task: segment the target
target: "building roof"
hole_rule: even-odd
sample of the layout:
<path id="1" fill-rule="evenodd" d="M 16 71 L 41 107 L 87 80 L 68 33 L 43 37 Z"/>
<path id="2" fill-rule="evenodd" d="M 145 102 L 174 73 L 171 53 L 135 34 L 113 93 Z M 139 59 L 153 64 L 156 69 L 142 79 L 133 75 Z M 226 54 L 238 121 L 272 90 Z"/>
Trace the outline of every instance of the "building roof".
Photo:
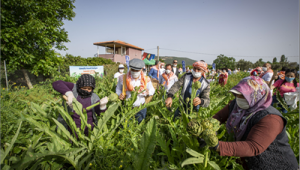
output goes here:
<path id="1" fill-rule="evenodd" d="M 127 43 L 123 41 L 117 40 L 113 40 L 115 41 L 112 41 L 98 42 L 92 44 L 94 45 L 106 47 L 110 47 L 113 48 L 114 46 L 115 43 L 115 47 L 119 47 L 123 46 L 133 48 L 140 50 L 144 50 L 144 49 L 131 44 Z"/>

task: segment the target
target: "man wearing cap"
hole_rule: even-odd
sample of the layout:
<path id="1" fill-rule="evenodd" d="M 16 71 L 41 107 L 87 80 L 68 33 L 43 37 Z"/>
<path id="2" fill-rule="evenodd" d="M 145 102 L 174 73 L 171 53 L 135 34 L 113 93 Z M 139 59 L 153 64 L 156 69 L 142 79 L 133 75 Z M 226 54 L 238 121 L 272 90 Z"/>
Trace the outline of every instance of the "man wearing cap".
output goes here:
<path id="1" fill-rule="evenodd" d="M 133 91 L 136 87 L 140 87 L 139 92 L 142 92 L 137 95 L 137 100 L 133 103 L 133 107 L 138 107 L 143 104 L 145 103 L 145 97 L 147 96 L 151 96 L 154 94 L 155 90 L 150 80 L 144 74 L 142 70 L 145 66 L 144 62 L 140 59 L 133 59 L 129 61 L 130 72 L 129 70 L 128 73 L 124 75 L 119 77 L 119 80 L 116 88 L 116 92 L 119 96 L 119 99 L 122 100 L 127 99 L 131 97 L 131 91 Z M 139 124 L 146 116 L 147 109 L 146 108 L 136 113 L 135 117 L 138 121 Z"/>
<path id="2" fill-rule="evenodd" d="M 157 80 L 159 80 L 160 74 L 160 70 L 159 72 L 160 68 L 160 62 L 157 60 L 156 59 L 155 65 L 151 68 L 149 73 L 148 76 Z"/>
<path id="3" fill-rule="evenodd" d="M 123 73 L 124 71 L 124 65 L 122 64 L 120 64 L 118 68 L 118 72 L 114 74 L 114 78 L 118 78 L 125 73 Z"/>
<path id="4" fill-rule="evenodd" d="M 165 102 L 167 107 L 171 107 L 172 103 L 172 99 L 176 92 L 182 87 L 181 96 L 184 100 L 185 102 L 187 98 L 191 98 L 192 87 L 192 83 L 198 81 L 202 82 L 201 83 L 201 87 L 197 90 L 196 98 L 192 101 L 194 106 L 196 110 L 199 110 L 199 107 L 208 107 L 210 102 L 209 93 L 210 95 L 210 87 L 209 82 L 205 79 L 203 75 L 207 72 L 207 63 L 200 61 L 193 63 L 193 69 L 192 73 L 187 73 L 182 76 L 170 89 L 168 92 L 168 97 Z M 180 115 L 180 113 L 179 109 L 177 109 L 174 114 L 174 118 Z"/>
<path id="5" fill-rule="evenodd" d="M 177 60 L 173 60 L 173 64 L 171 72 L 172 71 L 178 78 L 179 72 L 177 66 Z"/>

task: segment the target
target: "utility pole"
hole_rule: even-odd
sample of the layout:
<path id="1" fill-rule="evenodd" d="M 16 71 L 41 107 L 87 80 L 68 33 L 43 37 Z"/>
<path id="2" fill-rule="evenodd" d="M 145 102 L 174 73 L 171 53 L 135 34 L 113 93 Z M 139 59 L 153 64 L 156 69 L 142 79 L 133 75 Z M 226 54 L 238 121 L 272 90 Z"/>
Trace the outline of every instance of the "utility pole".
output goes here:
<path id="1" fill-rule="evenodd" d="M 157 46 L 157 52 L 158 62 L 159 60 L 159 46 Z"/>

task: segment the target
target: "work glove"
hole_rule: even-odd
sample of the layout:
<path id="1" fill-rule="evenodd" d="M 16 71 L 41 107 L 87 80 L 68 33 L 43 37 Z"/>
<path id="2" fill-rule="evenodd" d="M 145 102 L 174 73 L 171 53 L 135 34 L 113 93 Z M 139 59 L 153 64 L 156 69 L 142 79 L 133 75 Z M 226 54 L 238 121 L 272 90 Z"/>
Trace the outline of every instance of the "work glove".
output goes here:
<path id="1" fill-rule="evenodd" d="M 108 102 L 108 97 L 106 96 L 100 100 L 100 110 L 105 110 L 106 109 L 106 105 Z"/>
<path id="2" fill-rule="evenodd" d="M 199 145 L 200 148 L 204 148 L 207 144 L 203 138 L 198 138 L 200 137 L 197 138 Z M 210 150 L 212 150 L 216 151 L 219 145 L 219 140 L 216 146 L 209 147 Z"/>
<path id="3" fill-rule="evenodd" d="M 67 97 L 67 105 L 71 108 L 73 108 L 72 101 L 73 103 L 73 98 L 75 98 L 73 92 L 71 91 L 66 92 L 65 94 Z"/>

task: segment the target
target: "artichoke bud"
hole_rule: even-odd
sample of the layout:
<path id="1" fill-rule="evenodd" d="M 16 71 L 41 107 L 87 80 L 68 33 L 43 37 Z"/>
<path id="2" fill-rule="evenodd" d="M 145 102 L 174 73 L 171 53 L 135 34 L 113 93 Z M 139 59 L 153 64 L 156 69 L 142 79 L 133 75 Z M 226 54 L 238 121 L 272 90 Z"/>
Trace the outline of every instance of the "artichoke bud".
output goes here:
<path id="1" fill-rule="evenodd" d="M 220 122 L 218 120 L 213 118 L 210 118 L 208 119 L 211 124 L 213 125 L 213 129 L 214 131 L 218 131 L 220 127 Z"/>
<path id="2" fill-rule="evenodd" d="M 202 125 L 204 129 L 212 129 L 213 127 L 213 126 L 209 121 L 205 119 L 205 120 L 202 121 L 201 124 Z"/>
<path id="3" fill-rule="evenodd" d="M 193 119 L 188 123 L 187 128 L 187 130 L 189 134 L 196 136 L 200 136 L 201 132 L 202 134 L 203 128 L 200 122 L 195 119 Z"/>
<path id="4" fill-rule="evenodd" d="M 218 143 L 218 139 L 216 135 L 208 134 L 210 135 L 205 136 L 204 139 L 206 143 L 209 147 L 215 147 Z"/>
<path id="5" fill-rule="evenodd" d="M 191 100 L 190 99 L 188 96 L 186 99 L 186 103 L 187 103 Z"/>
<path id="6" fill-rule="evenodd" d="M 211 129 L 205 129 L 202 134 L 202 138 L 203 137 L 210 135 L 215 135 L 215 131 L 214 131 Z"/>
<path id="7" fill-rule="evenodd" d="M 193 83 L 192 86 L 193 89 L 198 90 L 201 86 L 202 85 L 201 82 L 197 81 Z"/>

